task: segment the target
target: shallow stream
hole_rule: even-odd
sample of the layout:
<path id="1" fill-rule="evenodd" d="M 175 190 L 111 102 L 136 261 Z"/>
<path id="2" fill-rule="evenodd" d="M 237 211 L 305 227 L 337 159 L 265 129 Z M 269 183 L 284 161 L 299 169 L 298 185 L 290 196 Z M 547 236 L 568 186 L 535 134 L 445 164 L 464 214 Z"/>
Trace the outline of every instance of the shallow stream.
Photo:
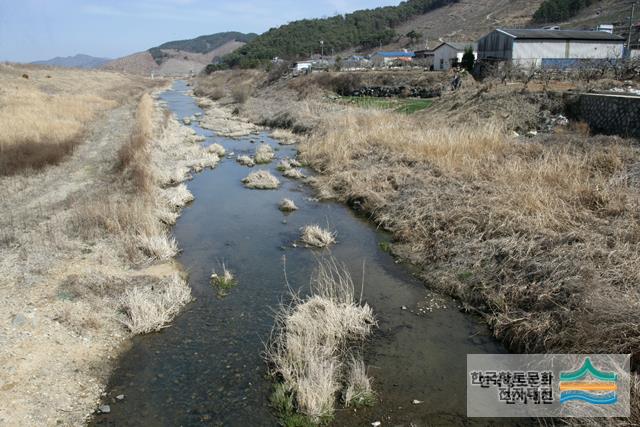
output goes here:
<path id="1" fill-rule="evenodd" d="M 268 169 L 282 181 L 281 189 L 268 191 L 245 189 L 240 180 L 252 171 L 231 158 L 225 158 L 213 169 L 197 174 L 187 185 L 197 199 L 185 209 L 173 231 L 182 251 L 179 260 L 187 270 L 195 299 L 171 326 L 159 333 L 136 337 L 130 350 L 122 356 L 110 381 L 106 401 L 111 407 L 111 413 L 95 417 L 91 424 L 124 426 L 133 425 L 186 426 L 190 425 L 271 426 L 278 425 L 267 402 L 272 389 L 261 354 L 273 324 L 273 309 L 287 293 L 284 277 L 284 258 L 289 282 L 293 288 L 305 288 L 321 252 L 292 244 L 298 239 L 300 228 L 308 224 L 320 224 L 336 230 L 338 242 L 331 250 L 333 256 L 346 265 L 356 283 L 360 283 L 364 264 L 364 300 L 372 306 L 379 320 L 379 329 L 363 351 L 379 400 L 375 407 L 357 411 L 338 409 L 333 426 L 368 425 L 378 420 L 384 425 L 467 425 L 477 423 L 466 418 L 466 354 L 471 353 L 500 353 L 506 351 L 489 336 L 483 325 L 474 317 L 461 313 L 455 301 L 431 292 L 412 275 L 409 267 L 396 263 L 393 257 L 381 250 L 379 243 L 388 240 L 388 236 L 341 204 L 314 201 L 312 190 L 298 181 L 285 178 L 276 169 L 277 161 L 253 169 Z M 266 133 L 239 139 L 222 138 L 194 123 L 192 128 L 208 138 L 204 144 L 219 143 L 233 155 L 252 154 L 261 140 L 277 149 L 277 158 L 296 157 L 295 146 L 281 146 Z M 201 112 L 184 82 L 179 81 L 161 97 L 178 118 Z M 221 299 L 209 281 L 210 272 L 222 262 L 236 274 L 239 284 Z M 284 214 L 278 210 L 278 202 L 285 197 L 293 199 L 300 210 L 291 214 Z M 126 396 L 121 402 L 112 398 L 121 394 Z"/>

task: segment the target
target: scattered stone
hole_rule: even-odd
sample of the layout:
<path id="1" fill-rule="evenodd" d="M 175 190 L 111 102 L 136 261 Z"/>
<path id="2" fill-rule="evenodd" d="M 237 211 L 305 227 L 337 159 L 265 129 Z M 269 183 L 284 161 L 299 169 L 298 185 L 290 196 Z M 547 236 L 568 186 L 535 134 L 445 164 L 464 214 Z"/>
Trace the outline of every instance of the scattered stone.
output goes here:
<path id="1" fill-rule="evenodd" d="M 183 119 L 183 123 L 186 125 L 190 125 L 191 123 L 191 118 L 189 117 L 184 117 Z"/>
<path id="2" fill-rule="evenodd" d="M 374 427 L 378 427 L 381 426 L 381 422 L 380 421 L 376 421 L 370 424 Z"/>
<path id="3" fill-rule="evenodd" d="M 123 401 L 125 399 L 125 395 L 123 394 L 119 394 L 121 395 L 117 395 L 116 398 L 117 401 Z"/>
<path id="4" fill-rule="evenodd" d="M 403 305 L 401 308 L 403 310 L 407 310 L 408 308 L 407 307 Z"/>
<path id="5" fill-rule="evenodd" d="M 421 401 L 414 399 L 412 402 L 413 405 L 419 405 L 423 403 L 423 401 Z"/>
<path id="6" fill-rule="evenodd" d="M 103 405 L 99 407 L 99 412 L 103 414 L 108 414 L 111 412 L 110 405 Z"/>
<path id="7" fill-rule="evenodd" d="M 24 314 L 20 313 L 16 314 L 18 315 L 15 315 L 12 321 L 12 325 L 15 327 L 20 327 L 24 325 L 28 320 L 26 316 Z"/>

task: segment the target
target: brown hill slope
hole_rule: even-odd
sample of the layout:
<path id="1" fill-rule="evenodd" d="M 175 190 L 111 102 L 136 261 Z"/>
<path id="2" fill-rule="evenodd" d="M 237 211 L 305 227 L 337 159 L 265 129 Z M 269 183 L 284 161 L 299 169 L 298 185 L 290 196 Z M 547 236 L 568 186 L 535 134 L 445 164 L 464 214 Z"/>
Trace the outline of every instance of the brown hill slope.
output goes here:
<path id="1" fill-rule="evenodd" d="M 207 53 L 196 53 L 173 49 L 161 49 L 165 56 L 159 66 L 149 51 L 140 52 L 111 61 L 102 66 L 103 69 L 122 72 L 131 74 L 148 75 L 152 73 L 157 76 L 178 76 L 188 74 L 192 72 L 196 74 L 204 69 L 215 58 L 232 52 L 245 44 L 234 40 L 226 43 Z"/>
<path id="2" fill-rule="evenodd" d="M 439 8 L 428 13 L 413 18 L 395 29 L 397 33 L 403 35 L 413 30 L 424 35 L 419 42 L 412 44 L 409 38 L 401 37 L 393 43 L 383 47 L 385 49 L 409 48 L 414 49 L 424 48 L 427 44 L 433 49 L 441 40 L 454 41 L 473 41 L 497 27 L 517 28 L 532 27 L 540 27 L 544 25 L 532 23 L 532 16 L 544 0 L 461 0 L 457 3 Z M 580 12 L 577 16 L 566 22 L 556 23 L 566 28 L 579 28 L 590 29 L 600 24 L 616 24 L 616 34 L 627 35 L 628 17 L 631 5 L 636 0 L 601 0 Z M 640 9 L 635 14 L 640 17 Z"/>

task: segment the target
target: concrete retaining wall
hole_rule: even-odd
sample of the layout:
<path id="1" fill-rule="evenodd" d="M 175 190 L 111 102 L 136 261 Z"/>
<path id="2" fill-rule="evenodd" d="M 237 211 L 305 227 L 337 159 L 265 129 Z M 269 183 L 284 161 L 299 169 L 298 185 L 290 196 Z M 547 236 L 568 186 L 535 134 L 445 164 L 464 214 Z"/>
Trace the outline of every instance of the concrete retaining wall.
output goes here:
<path id="1" fill-rule="evenodd" d="M 575 119 L 586 122 L 594 133 L 598 133 L 640 138 L 640 96 L 603 93 L 572 94 L 567 101 L 568 113 Z"/>

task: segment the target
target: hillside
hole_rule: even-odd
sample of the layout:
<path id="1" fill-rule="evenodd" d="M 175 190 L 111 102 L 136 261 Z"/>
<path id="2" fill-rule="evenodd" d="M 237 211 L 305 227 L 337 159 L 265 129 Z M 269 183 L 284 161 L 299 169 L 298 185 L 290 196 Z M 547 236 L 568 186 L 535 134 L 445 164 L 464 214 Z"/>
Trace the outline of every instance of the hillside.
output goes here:
<path id="1" fill-rule="evenodd" d="M 417 16 L 397 27 L 396 32 L 402 35 L 415 31 L 423 35 L 422 39 L 415 44 L 411 44 L 408 38 L 402 37 L 390 44 L 386 48 L 410 47 L 415 48 L 423 48 L 428 44 L 432 48 L 444 40 L 453 41 L 470 41 L 475 40 L 497 27 L 520 27 L 527 26 L 533 14 L 541 4 L 542 0 L 461 0 L 454 4 L 439 8 L 422 15 Z"/>
<path id="2" fill-rule="evenodd" d="M 320 53 L 320 40 L 324 42 L 325 52 L 336 52 L 355 47 L 370 48 L 391 42 L 396 36 L 395 27 L 405 22 L 410 18 L 458 1 L 459 0 L 407 0 L 398 5 L 358 11 L 344 15 L 338 15 L 328 18 L 299 20 L 271 29 L 253 40 L 237 51 L 223 59 L 223 66 L 249 68 L 266 63 L 276 56 L 291 59 L 306 57 L 314 53 Z"/>
<path id="3" fill-rule="evenodd" d="M 564 21 L 541 24 L 533 22 L 533 16 L 542 4 L 544 0 L 460 0 L 460 1 L 415 17 L 396 27 L 396 31 L 400 36 L 414 31 L 424 36 L 415 44 L 407 37 L 400 37 L 383 47 L 384 49 L 411 48 L 423 48 L 427 45 L 433 49 L 441 40 L 454 41 L 473 41 L 497 27 L 517 28 L 530 27 L 540 27 L 544 25 L 557 24 L 564 28 L 591 29 L 600 24 L 616 24 L 616 33 L 626 37 L 630 7 L 634 0 L 607 0 L 593 1 L 592 4 L 579 11 L 576 15 Z"/>
<path id="4" fill-rule="evenodd" d="M 153 74 L 159 76 L 176 76 L 200 72 L 205 66 L 221 56 L 226 55 L 245 45 L 247 41 L 254 39 L 258 35 L 235 32 L 226 32 L 202 36 L 192 39 L 173 41 L 167 42 L 146 51 L 135 53 L 109 62 L 103 65 L 103 69 L 134 74 L 148 75 Z"/>
<path id="5" fill-rule="evenodd" d="M 108 58 L 101 58 L 83 54 L 78 54 L 74 56 L 64 57 L 57 57 L 47 60 L 35 61 L 31 64 L 39 65 L 43 65 L 67 68 L 72 68 L 93 69 L 98 68 L 112 60 Z"/>

